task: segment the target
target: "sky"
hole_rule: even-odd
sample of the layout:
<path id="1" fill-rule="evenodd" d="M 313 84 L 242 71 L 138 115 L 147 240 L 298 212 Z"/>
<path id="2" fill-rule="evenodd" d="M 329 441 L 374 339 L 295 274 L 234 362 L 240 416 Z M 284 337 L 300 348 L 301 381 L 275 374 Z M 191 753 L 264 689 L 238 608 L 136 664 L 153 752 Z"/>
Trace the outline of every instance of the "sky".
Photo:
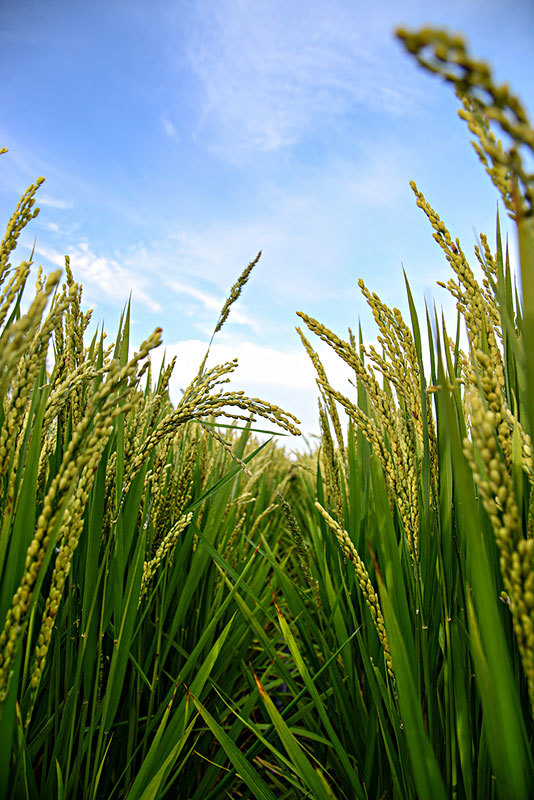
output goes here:
<path id="1" fill-rule="evenodd" d="M 359 0 L 155 0 L 0 0 L 0 66 L 2 71 L 0 145 L 10 149 L 0 160 L 0 214 L 6 224 L 25 188 L 42 175 L 47 179 L 38 194 L 39 215 L 21 239 L 17 259 L 26 259 L 35 239 L 35 261 L 47 272 L 63 266 L 65 253 L 84 290 L 84 304 L 113 341 L 122 308 L 132 296 L 132 340 L 137 345 L 160 325 L 166 359 L 178 355 L 170 396 L 176 401 L 197 370 L 231 285 L 261 249 L 262 257 L 211 350 L 210 365 L 237 357 L 240 362 L 231 386 L 277 404 L 297 415 L 307 436 L 318 433 L 315 376 L 295 329 L 298 310 L 312 315 L 344 338 L 361 323 L 365 340 L 372 341 L 377 331 L 358 287 L 359 277 L 387 303 L 406 312 L 403 266 L 420 309 L 426 300 L 453 314 L 453 303 L 435 281 L 449 279 L 449 268 L 422 212 L 417 207 L 409 183 L 413 178 L 470 257 L 480 230 L 494 240 L 497 194 L 471 147 L 469 132 L 457 114 L 458 102 L 451 87 L 420 68 L 393 36 L 397 24 L 412 28 L 430 24 L 465 34 L 472 54 L 491 63 L 497 82 L 508 82 L 532 114 L 534 107 L 534 0 L 456 0 L 434 5 L 416 0 L 387 0 L 373 4 Z M 351 394 L 344 368 L 310 332 L 335 387 Z M 289 449 L 304 446 L 293 439 L 283 441 Z"/>

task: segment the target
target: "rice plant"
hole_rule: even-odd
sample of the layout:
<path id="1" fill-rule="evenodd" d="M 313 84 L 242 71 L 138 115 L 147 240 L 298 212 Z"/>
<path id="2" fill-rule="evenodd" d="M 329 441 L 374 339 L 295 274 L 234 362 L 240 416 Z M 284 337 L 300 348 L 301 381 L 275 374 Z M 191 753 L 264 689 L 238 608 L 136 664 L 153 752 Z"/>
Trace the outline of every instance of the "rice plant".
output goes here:
<path id="1" fill-rule="evenodd" d="M 322 439 L 315 475 L 304 468 L 286 496 L 300 543 L 294 550 L 292 572 L 277 566 L 274 597 L 280 640 L 287 648 L 291 679 L 284 678 L 285 696 L 282 710 L 270 703 L 261 675 L 256 680 L 265 729 L 256 727 L 257 740 L 247 753 L 250 762 L 269 759 L 279 797 L 350 798 L 529 798 L 534 792 L 533 737 L 534 591 L 534 465 L 532 452 L 534 369 L 534 274 L 533 177 L 525 166 L 534 148 L 534 132 L 519 100 L 507 88 L 494 85 L 489 68 L 469 55 L 461 38 L 428 28 L 416 33 L 397 32 L 402 43 L 424 66 L 454 84 L 478 154 L 518 230 L 522 292 L 518 291 L 497 221 L 495 251 L 483 234 L 474 253 L 483 278 L 478 280 L 462 249 L 414 182 L 411 187 L 454 274 L 445 287 L 457 300 L 458 324 L 452 336 L 434 308 L 426 311 L 429 354 L 423 352 L 421 328 L 407 279 L 410 323 L 359 282 L 377 324 L 380 351 L 350 333 L 346 341 L 304 312 L 298 314 L 308 330 L 330 346 L 354 372 L 353 396 L 332 386 L 316 351 L 302 329 L 297 330 L 316 369 Z M 510 140 L 507 148 L 494 135 L 496 124 Z M 266 545 L 263 553 L 276 567 L 276 559 Z M 229 776 L 208 797 L 215 800 Z M 224 748 L 222 730 L 211 725 Z M 462 329 L 466 330 L 467 347 L 462 348 Z M 241 764 L 226 750 L 237 771 Z M 267 796 L 252 789 L 250 797 Z"/>
<path id="2" fill-rule="evenodd" d="M 178 405 L 168 395 L 174 361 L 152 376 L 150 353 L 162 341 L 159 328 L 131 354 L 129 305 L 121 317 L 116 342 L 108 347 L 102 330 L 85 342 L 92 315 L 81 310 L 82 293 L 67 258 L 64 275 L 38 272 L 35 296 L 25 310 L 22 298 L 34 255 L 14 268 L 10 262 L 21 232 L 34 216 L 40 179 L 23 194 L 0 246 L 0 726 L 0 798 L 188 798 L 192 800 L 303 798 L 385 798 L 526 799 L 534 795 L 534 467 L 532 439 L 534 428 L 534 179 L 527 166 L 534 150 L 534 132 L 522 104 L 506 87 L 495 86 L 488 66 L 471 58 L 462 39 L 435 29 L 397 33 L 422 66 L 454 84 L 475 148 L 518 231 L 521 291 L 516 283 L 497 217 L 495 248 L 482 233 L 475 251 L 479 279 L 461 246 L 414 182 L 411 188 L 453 273 L 444 287 L 457 300 L 458 320 L 453 332 L 431 307 L 420 321 L 407 280 L 409 322 L 359 281 L 378 328 L 378 348 L 364 345 L 362 330 L 342 338 L 302 311 L 298 334 L 316 370 L 321 434 L 318 451 L 290 460 L 281 446 L 254 438 L 258 416 L 294 435 L 298 420 L 275 406 L 223 388 L 236 361 L 208 369 L 207 354 Z M 353 372 L 353 393 L 333 386 L 313 344 L 313 335 L 328 344 Z M 213 331 L 220 331 L 260 255 L 234 284 Z"/>
<path id="3" fill-rule="evenodd" d="M 252 439 L 251 421 L 261 416 L 287 432 L 298 433 L 295 418 L 273 405 L 223 388 L 236 361 L 207 369 L 205 362 L 177 405 L 170 403 L 168 386 L 174 364 L 164 365 L 153 386 L 149 354 L 162 341 L 159 328 L 131 355 L 129 343 L 130 311 L 125 309 L 114 346 L 106 346 L 103 331 L 84 344 L 91 313 L 81 311 L 81 288 L 75 281 L 67 258 L 63 286 L 59 271 L 45 277 L 39 269 L 35 297 L 24 314 L 21 303 L 32 260 L 12 268 L 10 260 L 22 229 L 38 213 L 34 199 L 41 180 L 27 190 L 9 223 L 0 251 L 1 396 L 0 415 L 0 502 L 2 510 L 0 541 L 0 721 L 3 739 L 0 758 L 0 797 L 144 797 L 176 791 L 169 786 L 187 774 L 190 753 L 198 753 L 189 781 L 194 787 L 208 737 L 195 729 L 196 712 L 188 693 L 203 698 L 208 687 L 219 686 L 236 699 L 242 690 L 241 663 L 245 657 L 254 662 L 254 627 L 235 615 L 235 603 L 251 597 L 258 607 L 249 617 L 259 616 L 268 589 L 264 578 L 269 566 L 256 563 L 254 542 L 259 535 L 276 535 L 273 480 L 287 462 L 282 452 Z M 257 259 L 238 280 L 217 324 L 221 327 Z M 225 437 L 216 426 L 222 414 L 230 427 Z M 46 364 L 50 345 L 53 349 L 52 370 Z M 246 465 L 255 460 L 254 476 Z"/>

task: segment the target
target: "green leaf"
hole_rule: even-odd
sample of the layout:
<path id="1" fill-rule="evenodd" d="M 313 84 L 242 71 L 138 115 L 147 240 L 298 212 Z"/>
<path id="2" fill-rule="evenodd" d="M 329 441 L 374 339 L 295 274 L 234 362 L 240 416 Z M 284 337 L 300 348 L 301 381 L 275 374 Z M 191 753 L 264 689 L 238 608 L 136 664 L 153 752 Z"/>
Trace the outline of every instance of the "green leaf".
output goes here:
<path id="1" fill-rule="evenodd" d="M 226 754 L 236 769 L 238 774 L 257 800 L 276 800 L 276 795 L 270 790 L 268 786 L 259 774 L 243 755 L 236 745 L 193 694 L 189 693 L 190 697 L 201 716 L 223 748 Z"/>
<path id="2" fill-rule="evenodd" d="M 315 800 L 330 800 L 335 797 L 326 783 L 321 779 L 318 768 L 314 769 L 303 750 L 283 718 L 276 708 L 259 679 L 254 675 L 257 686 L 270 718 L 291 761 L 296 774 L 302 781 Z"/>
<path id="3" fill-rule="evenodd" d="M 406 647 L 401 626 L 388 593 L 383 583 L 380 581 L 380 596 L 395 675 L 398 699 L 404 732 L 407 741 L 413 779 L 419 798 L 434 798 L 434 800 L 446 800 L 447 797 L 436 758 L 425 731 L 417 684 L 413 671 L 413 662 Z"/>
<path id="4" fill-rule="evenodd" d="M 332 744 L 350 781 L 353 790 L 356 798 L 364 798 L 364 793 L 359 780 L 351 764 L 342 744 L 333 727 L 327 710 L 299 650 L 295 639 L 288 624 L 283 615 L 278 604 L 274 598 L 276 609 L 281 630 L 298 670 L 311 697 Z"/>

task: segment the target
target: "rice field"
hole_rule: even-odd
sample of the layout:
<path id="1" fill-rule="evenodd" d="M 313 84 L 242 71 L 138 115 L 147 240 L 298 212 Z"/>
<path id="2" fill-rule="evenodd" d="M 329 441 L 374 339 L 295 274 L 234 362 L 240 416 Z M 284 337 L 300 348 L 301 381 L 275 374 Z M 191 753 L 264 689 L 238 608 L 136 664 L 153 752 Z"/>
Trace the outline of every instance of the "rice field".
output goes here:
<path id="1" fill-rule="evenodd" d="M 45 276 L 39 268 L 32 299 L 27 284 L 34 260 L 11 263 L 21 233 L 37 214 L 38 180 L 23 193 L 0 246 L 0 798 L 113 800 L 273 798 L 327 800 L 528 798 L 534 796 L 534 223 L 533 129 L 519 100 L 505 87 L 495 86 L 489 67 L 470 56 L 460 38 L 428 29 L 396 34 L 419 64 L 454 85 L 478 155 L 517 229 L 520 259 L 517 283 L 497 218 L 495 239 L 481 235 L 474 266 L 415 182 L 413 195 L 452 271 L 446 288 L 457 301 L 458 325 L 451 331 L 431 308 L 419 319 L 407 279 L 408 320 L 359 281 L 376 323 L 380 350 L 363 344 L 363 332 L 342 336 L 301 311 L 299 335 L 316 371 L 321 439 L 317 449 L 292 461 L 276 436 L 261 442 L 255 434 L 265 429 L 298 435 L 298 419 L 270 403 L 224 387 L 236 361 L 207 369 L 207 357 L 177 405 L 170 402 L 169 387 L 174 361 L 152 374 L 151 353 L 162 341 L 158 328 L 131 354 L 129 307 L 125 308 L 111 345 L 101 329 L 88 341 L 91 312 L 82 311 L 82 290 L 70 266 Z M 352 393 L 331 384 L 314 346 L 318 336 L 354 371 Z M 213 332 L 223 327 L 258 258 L 237 278 Z"/>

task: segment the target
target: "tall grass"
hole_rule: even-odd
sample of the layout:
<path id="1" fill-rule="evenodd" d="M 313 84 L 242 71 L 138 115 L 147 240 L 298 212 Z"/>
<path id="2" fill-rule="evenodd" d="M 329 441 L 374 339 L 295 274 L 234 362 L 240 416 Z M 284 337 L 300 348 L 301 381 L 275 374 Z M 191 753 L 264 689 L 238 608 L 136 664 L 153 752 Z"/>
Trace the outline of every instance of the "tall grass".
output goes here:
<path id="1" fill-rule="evenodd" d="M 332 386 L 307 331 L 298 331 L 317 372 L 322 446 L 292 463 L 279 446 L 254 440 L 251 413 L 294 433 L 295 419 L 273 406 L 221 388 L 235 362 L 208 369 L 206 358 L 177 407 L 167 395 L 173 363 L 152 378 L 149 352 L 161 342 L 159 329 L 131 356 L 127 307 L 114 345 L 106 347 L 103 333 L 84 343 L 91 315 L 81 311 L 81 292 L 66 261 L 64 285 L 58 273 L 38 277 L 35 298 L 24 314 L 21 299 L 32 261 L 9 265 L 20 233 L 33 216 L 38 183 L 28 189 L 10 222 L 0 252 L 0 506 L 3 514 L 0 535 L 0 796 L 18 798 L 278 798 L 528 798 L 534 794 L 534 514 L 532 433 L 534 429 L 534 285 L 533 180 L 524 163 L 534 148 L 534 132 L 519 101 L 506 88 L 494 86 L 489 68 L 471 58 L 460 39 L 429 29 L 398 35 L 419 62 L 455 85 L 477 151 L 518 229 L 522 291 L 517 289 L 497 219 L 495 250 L 482 234 L 475 255 L 483 278 L 477 279 L 461 247 L 414 183 L 414 195 L 454 273 L 446 287 L 457 300 L 458 324 L 452 332 L 432 308 L 419 320 L 408 283 L 409 323 L 359 282 L 378 326 L 381 351 L 363 345 L 362 332 L 345 340 L 303 312 L 302 325 L 329 345 L 355 371 L 352 396 Z M 214 329 L 219 331 L 257 259 L 239 277 Z M 509 137 L 506 147 L 495 139 L 495 124 Z M 50 341 L 54 350 L 52 370 L 46 368 Z M 424 352 L 423 325 L 430 345 Z"/>
<path id="2" fill-rule="evenodd" d="M 279 797 L 348 798 L 528 798 L 534 794 L 533 736 L 534 688 L 534 466 L 532 448 L 533 414 L 533 179 L 525 165 L 534 148 L 534 132 L 519 101 L 505 87 L 494 86 L 489 69 L 469 56 L 461 39 L 432 29 L 415 33 L 399 32 L 399 37 L 422 64 L 454 84 L 477 151 L 519 232 L 522 294 L 518 292 L 497 222 L 495 251 L 482 234 L 475 254 L 483 279 L 478 281 L 461 247 L 414 183 L 411 187 L 454 274 L 446 287 L 457 300 L 458 324 L 452 336 L 433 308 L 420 321 L 406 280 L 410 323 L 359 282 L 379 329 L 381 352 L 350 335 L 346 341 L 305 313 L 298 314 L 308 329 L 329 345 L 354 372 L 354 396 L 333 388 L 310 340 L 298 330 L 317 372 L 322 440 L 315 476 L 303 469 L 287 497 L 302 544 L 293 551 L 293 571 L 276 564 L 267 547 L 263 551 L 276 569 L 277 590 L 273 589 L 280 639 L 287 647 L 291 673 L 281 714 L 257 678 L 263 728 L 256 727 L 257 741 L 247 753 L 249 759 L 270 760 Z M 497 123 L 508 137 L 509 147 L 502 146 L 491 129 Z M 429 353 L 423 351 L 422 325 L 428 334 Z M 226 778 L 207 797 L 220 797 Z M 461 349 L 461 329 L 467 332 L 468 350 Z M 224 748 L 223 731 L 211 725 Z M 242 767 L 227 749 L 237 771 Z"/>
<path id="3" fill-rule="evenodd" d="M 244 688 L 243 659 L 255 664 L 254 625 L 266 624 L 261 609 L 270 593 L 264 577 L 270 567 L 254 556 L 259 534 L 271 537 L 276 550 L 281 521 L 273 516 L 274 485 L 283 484 L 286 458 L 271 445 L 253 443 L 250 418 L 262 417 L 295 434 L 294 419 L 269 403 L 224 390 L 225 377 L 236 367 L 235 361 L 207 370 L 204 364 L 176 407 L 169 402 L 168 385 L 174 364 L 164 365 L 152 386 L 149 353 L 161 342 L 158 328 L 131 357 L 129 344 L 130 308 L 125 310 L 114 346 L 106 347 L 103 332 L 83 343 L 91 314 L 80 311 L 81 293 L 66 259 L 66 282 L 60 287 L 60 272 L 38 277 L 35 297 L 25 314 L 20 307 L 31 261 L 12 268 L 9 261 L 21 231 L 37 212 L 33 205 L 39 182 L 28 189 L 9 224 L 0 252 L 2 295 L 0 299 L 1 346 L 0 465 L 0 503 L 3 521 L 0 536 L 0 725 L 0 797 L 155 797 L 179 779 L 194 787 L 210 749 L 210 737 L 194 728 L 197 715 L 189 693 L 202 700 L 213 685 L 237 699 Z M 214 426 L 222 412 L 232 427 L 224 438 Z M 237 298 L 254 262 L 233 287 L 230 300 Z M 236 615 L 236 604 L 250 603 L 249 620 Z M 53 368 L 47 371 L 47 353 L 53 343 Z M 254 457 L 254 477 L 246 465 Z"/>

